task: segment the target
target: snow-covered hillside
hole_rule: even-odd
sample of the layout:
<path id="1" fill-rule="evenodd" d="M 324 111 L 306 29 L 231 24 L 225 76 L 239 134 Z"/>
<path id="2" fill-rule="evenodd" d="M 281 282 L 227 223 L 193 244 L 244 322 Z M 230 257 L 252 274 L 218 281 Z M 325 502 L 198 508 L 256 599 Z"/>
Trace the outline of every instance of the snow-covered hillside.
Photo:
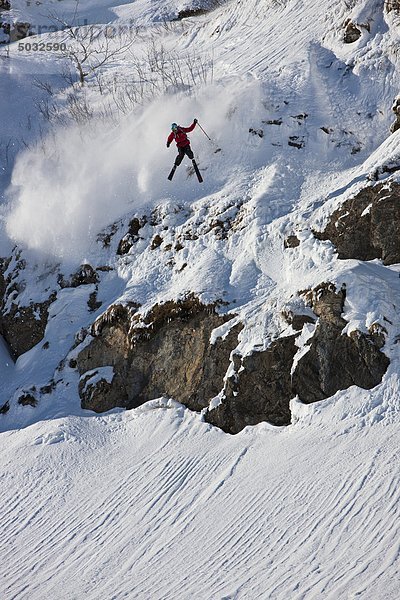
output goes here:
<path id="1" fill-rule="evenodd" d="M 399 585 L 398 464 L 395 439 L 399 418 L 400 239 L 396 198 L 400 167 L 399 132 L 389 133 L 396 116 L 391 107 L 400 90 L 398 55 L 400 7 L 377 0 L 277 0 L 89 2 L 44 2 L 39 6 L 15 0 L 6 16 L 10 23 L 29 22 L 34 35 L 1 48 L 0 97 L 1 299 L 0 396 L 3 479 L 2 598 L 166 598 L 226 599 L 397 598 Z M 279 396 L 282 387 L 291 426 L 246 426 L 266 419 L 257 407 L 265 392 L 265 368 L 253 388 L 251 357 L 264 355 L 286 343 L 291 357 L 271 366 L 271 386 Z M 196 116 L 212 141 L 197 127 L 189 136 L 205 182 L 199 185 L 188 160 L 179 167 L 172 182 L 166 180 L 176 153 L 165 145 L 172 121 L 188 126 Z M 234 437 L 204 422 L 208 406 L 220 425 L 225 401 L 233 415 L 243 398 L 256 409 L 226 431 L 242 430 Z M 97 32 L 89 70 L 81 87 L 70 49 L 90 31 Z M 203 416 L 178 404 L 181 380 L 190 382 L 198 362 L 206 370 L 193 393 L 214 389 L 213 396 L 185 402 Z M 140 368 L 142 381 L 150 375 L 139 362 L 152 364 L 151 385 L 133 394 L 132 371 Z M 359 364 L 341 340 L 321 350 L 317 335 L 331 342 L 337 333 L 362 352 Z M 369 248 L 340 249 L 342 225 Z M 183 325 L 173 330 L 178 302 L 192 302 L 198 313 L 183 314 Z M 322 375 L 315 385 L 304 361 L 314 354 L 320 358 Z M 64 40 L 66 52 L 32 50 L 34 43 L 59 44 Z M 140 324 L 142 357 L 132 354 L 132 336 Z M 101 417 L 87 409 L 141 405 L 124 413 L 117 407 Z M 174 307 L 157 321 L 155 305 Z M 309 401 L 303 381 L 320 388 Z M 60 21 L 77 26 L 75 42 Z M 337 384 L 323 379 L 331 362 Z M 345 372 L 366 371 L 368 384 Z M 307 317 L 296 330 L 292 316 Z M 366 208 L 352 214 L 357 198 Z M 108 52 L 104 66 L 95 61 Z M 159 335 L 156 351 L 150 336 Z"/>
<path id="2" fill-rule="evenodd" d="M 399 491 L 397 438 L 398 422 L 391 395 L 400 390 L 388 387 L 378 406 L 367 393 L 349 394 L 306 411 L 295 406 L 296 423 L 292 427 L 280 429 L 263 424 L 232 437 L 203 423 L 184 407 L 150 404 L 144 409 L 106 417 L 70 418 L 39 423 L 23 430 L 3 434 L 2 521 L 3 597 L 10 598 L 118 598 L 151 599 L 319 598 L 397 598 L 398 588 Z"/>

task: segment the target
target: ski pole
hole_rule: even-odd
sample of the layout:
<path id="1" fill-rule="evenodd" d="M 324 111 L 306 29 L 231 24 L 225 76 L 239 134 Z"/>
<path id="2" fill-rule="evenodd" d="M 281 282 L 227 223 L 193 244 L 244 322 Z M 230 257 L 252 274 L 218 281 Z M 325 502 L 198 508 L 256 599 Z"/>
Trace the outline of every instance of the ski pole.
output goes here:
<path id="1" fill-rule="evenodd" d="M 212 141 L 208 134 L 206 132 L 197 120 L 197 124 L 209 140 Z"/>
<path id="2" fill-rule="evenodd" d="M 218 147 L 214 140 L 212 140 L 203 128 L 197 120 L 197 123 L 200 128 L 209 140 L 210 141 L 211 141 L 215 148 L 214 154 L 215 153 L 221 152 L 221 148 Z"/>

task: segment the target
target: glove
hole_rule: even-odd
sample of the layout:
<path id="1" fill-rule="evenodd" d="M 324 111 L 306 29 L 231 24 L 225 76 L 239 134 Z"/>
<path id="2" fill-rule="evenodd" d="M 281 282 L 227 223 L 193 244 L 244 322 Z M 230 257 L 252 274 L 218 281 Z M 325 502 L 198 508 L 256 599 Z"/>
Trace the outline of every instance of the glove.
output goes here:
<path id="1" fill-rule="evenodd" d="M 195 117 L 194 122 L 196 125 L 198 122 L 198 121 Z"/>
<path id="2" fill-rule="evenodd" d="M 167 145 L 167 148 L 171 147 L 170 146 L 170 144 L 168 141 L 166 145 Z"/>

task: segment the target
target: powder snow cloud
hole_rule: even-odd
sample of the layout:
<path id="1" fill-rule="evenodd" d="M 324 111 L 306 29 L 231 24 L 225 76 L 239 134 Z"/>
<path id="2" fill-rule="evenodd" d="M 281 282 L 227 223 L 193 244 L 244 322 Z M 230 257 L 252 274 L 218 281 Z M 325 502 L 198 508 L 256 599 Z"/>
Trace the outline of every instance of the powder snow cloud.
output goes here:
<path id="1" fill-rule="evenodd" d="M 90 243 L 102 228 L 131 211 L 143 211 L 147 205 L 172 199 L 182 202 L 190 202 L 216 190 L 235 172 L 236 166 L 243 168 L 262 161 L 260 148 L 249 139 L 249 124 L 257 125 L 262 117 L 262 85 L 249 75 L 238 82 L 229 79 L 217 85 L 205 86 L 192 95 L 174 94 L 155 100 L 145 107 L 124 118 L 117 127 L 94 122 L 85 127 L 59 128 L 38 147 L 24 151 L 17 159 L 9 192 L 9 213 L 7 217 L 7 233 L 18 243 L 54 256 L 58 259 L 79 261 L 85 254 Z M 205 185 L 201 186 L 192 178 L 188 178 L 185 165 L 181 166 L 172 184 L 165 179 L 175 158 L 175 148 L 166 149 L 166 139 L 173 121 L 188 125 L 194 117 L 198 118 L 215 141 L 211 144 L 200 130 L 196 129 L 191 135 L 192 146 L 201 167 L 205 169 Z M 222 147 L 222 152 L 214 154 L 217 145 Z"/>

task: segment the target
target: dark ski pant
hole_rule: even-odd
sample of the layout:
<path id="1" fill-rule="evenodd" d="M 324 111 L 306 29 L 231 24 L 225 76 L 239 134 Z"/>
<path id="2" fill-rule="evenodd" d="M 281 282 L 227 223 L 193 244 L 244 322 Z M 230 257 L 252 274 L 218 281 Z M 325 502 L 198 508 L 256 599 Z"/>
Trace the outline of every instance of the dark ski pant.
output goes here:
<path id="1" fill-rule="evenodd" d="M 194 155 L 191 149 L 190 145 L 188 145 L 184 147 L 178 147 L 178 154 L 175 160 L 175 165 L 178 167 L 184 159 L 185 153 L 191 161 L 192 159 L 193 161 Z"/>

